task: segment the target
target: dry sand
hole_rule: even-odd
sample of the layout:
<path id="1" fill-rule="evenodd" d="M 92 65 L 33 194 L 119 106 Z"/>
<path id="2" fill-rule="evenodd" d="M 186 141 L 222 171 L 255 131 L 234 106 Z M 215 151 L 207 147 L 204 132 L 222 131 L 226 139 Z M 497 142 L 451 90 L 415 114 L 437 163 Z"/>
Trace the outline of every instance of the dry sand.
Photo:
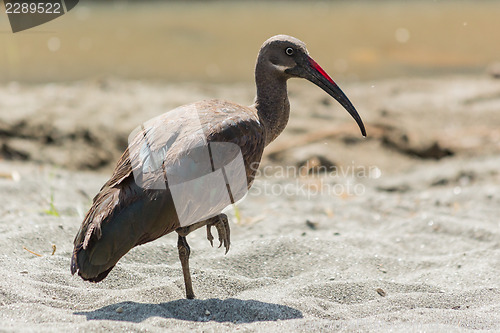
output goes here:
<path id="1" fill-rule="evenodd" d="M 366 121 L 369 137 L 362 140 L 351 118 L 317 88 L 297 82 L 290 83 L 292 114 L 288 129 L 269 149 L 263 164 L 263 172 L 245 200 L 239 204 L 239 221 L 230 207 L 232 246 L 225 257 L 222 249 L 211 248 L 202 229 L 188 236 L 192 250 L 191 263 L 196 300 L 184 300 L 184 288 L 174 234 L 131 250 L 101 284 L 86 283 L 68 272 L 72 241 L 94 194 L 103 185 L 131 130 L 140 123 L 175 106 L 207 97 L 221 97 L 247 104 L 252 103 L 253 87 L 245 85 L 200 86 L 195 84 L 171 85 L 112 80 L 31 86 L 13 84 L 0 86 L 0 237 L 0 332 L 118 331 L 170 331 L 227 332 L 236 330 L 264 332 L 317 331 L 441 332 L 445 331 L 500 330 L 500 131 L 500 82 L 486 77 L 447 77 L 438 79 L 400 80 L 343 86 Z M 302 175 L 281 173 L 280 166 L 299 166 L 306 160 L 335 165 L 342 174 Z"/>

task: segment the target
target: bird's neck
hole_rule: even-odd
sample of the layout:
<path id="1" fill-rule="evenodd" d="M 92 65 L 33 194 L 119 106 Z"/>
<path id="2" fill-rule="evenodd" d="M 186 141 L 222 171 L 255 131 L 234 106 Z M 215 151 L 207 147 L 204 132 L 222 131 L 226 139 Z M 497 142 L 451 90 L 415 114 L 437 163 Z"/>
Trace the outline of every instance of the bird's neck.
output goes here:
<path id="1" fill-rule="evenodd" d="M 257 93 L 254 106 L 257 110 L 257 113 L 260 121 L 264 127 L 266 135 L 266 146 L 278 137 L 279 134 L 283 131 L 287 124 L 289 118 L 290 106 L 288 98 L 287 89 L 286 78 L 282 77 L 277 77 L 268 71 L 263 70 L 259 70 L 259 66 L 256 67 L 256 77 Z"/>

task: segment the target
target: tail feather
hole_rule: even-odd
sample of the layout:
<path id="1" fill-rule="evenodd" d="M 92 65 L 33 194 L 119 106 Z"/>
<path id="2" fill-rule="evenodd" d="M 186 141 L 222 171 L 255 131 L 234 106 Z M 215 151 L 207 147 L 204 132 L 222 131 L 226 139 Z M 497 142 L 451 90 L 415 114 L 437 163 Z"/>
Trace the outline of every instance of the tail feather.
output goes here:
<path id="1" fill-rule="evenodd" d="M 85 260 L 85 254 L 80 251 L 85 251 L 80 244 L 74 249 L 71 259 L 71 273 L 73 276 L 76 272 L 83 280 L 91 282 L 99 282 L 106 278 L 109 273 L 116 266 L 114 265 L 103 271 L 101 267 L 93 267 L 93 269 L 88 269 L 84 271 L 80 270 L 81 266 L 92 267 L 87 257 Z M 78 258 L 82 258 L 80 261 L 80 265 Z"/>
<path id="2" fill-rule="evenodd" d="M 98 266 L 91 265 L 87 255 L 83 249 L 82 246 L 78 246 L 74 251 L 72 255 L 71 262 L 71 273 L 73 276 L 76 272 L 83 280 L 91 282 L 99 282 L 103 280 L 108 275 L 115 265 L 103 270 L 102 265 Z M 80 269 L 81 267 L 85 267 L 85 270 Z"/>
<path id="3" fill-rule="evenodd" d="M 174 230 L 179 227 L 178 219 L 170 193 L 164 190 L 152 191 L 145 191 L 137 186 L 131 182 L 117 188 L 103 188 L 94 201 L 75 239 L 75 246 L 71 260 L 71 274 L 78 273 L 85 281 L 98 282 L 104 279 L 123 256 L 134 247 L 156 239 Z"/>

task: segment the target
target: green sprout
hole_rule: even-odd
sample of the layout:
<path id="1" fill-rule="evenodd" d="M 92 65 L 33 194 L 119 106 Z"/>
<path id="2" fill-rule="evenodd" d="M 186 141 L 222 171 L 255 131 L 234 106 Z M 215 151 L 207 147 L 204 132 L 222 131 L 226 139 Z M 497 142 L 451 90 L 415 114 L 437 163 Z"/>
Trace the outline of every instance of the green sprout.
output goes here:
<path id="1" fill-rule="evenodd" d="M 46 213 L 46 214 L 58 217 L 60 217 L 60 215 L 54 204 L 54 192 L 52 186 L 50 189 L 50 194 L 49 209 L 43 211 Z"/>
<path id="2" fill-rule="evenodd" d="M 241 223 L 241 216 L 240 211 L 236 204 L 233 204 L 233 207 L 236 220 L 236 223 L 239 224 Z"/>

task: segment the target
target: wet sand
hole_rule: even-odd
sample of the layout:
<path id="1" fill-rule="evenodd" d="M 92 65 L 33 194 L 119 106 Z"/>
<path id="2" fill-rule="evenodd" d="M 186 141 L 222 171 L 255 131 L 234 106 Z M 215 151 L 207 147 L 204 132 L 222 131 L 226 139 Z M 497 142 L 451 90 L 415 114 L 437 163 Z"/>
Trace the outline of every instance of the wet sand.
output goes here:
<path id="1" fill-rule="evenodd" d="M 101 284 L 86 283 L 68 271 L 73 239 L 92 198 L 106 180 L 131 131 L 136 125 L 178 105 L 205 98 L 221 97 L 249 105 L 255 90 L 251 84 L 167 84 L 111 79 L 91 80 L 62 84 L 29 85 L 12 83 L 0 85 L 0 110 L 0 132 L 0 327 L 7 332 L 115 331 L 200 331 L 227 332 L 237 330 L 261 332 L 360 331 L 380 332 L 500 330 L 500 223 L 499 125 L 500 81 L 484 76 L 450 76 L 424 79 L 404 79 L 345 84 L 341 86 L 355 104 L 367 125 L 368 137 L 364 140 L 349 115 L 317 88 L 305 82 L 290 82 L 292 113 L 288 129 L 268 149 L 258 179 L 244 201 L 238 204 L 239 214 L 229 207 L 232 242 L 230 251 L 224 256 L 223 249 L 211 248 L 202 229 L 187 236 L 192 249 L 191 266 L 197 300 L 186 300 L 174 234 L 131 250 Z M 332 172 L 314 174 L 317 163 Z"/>

